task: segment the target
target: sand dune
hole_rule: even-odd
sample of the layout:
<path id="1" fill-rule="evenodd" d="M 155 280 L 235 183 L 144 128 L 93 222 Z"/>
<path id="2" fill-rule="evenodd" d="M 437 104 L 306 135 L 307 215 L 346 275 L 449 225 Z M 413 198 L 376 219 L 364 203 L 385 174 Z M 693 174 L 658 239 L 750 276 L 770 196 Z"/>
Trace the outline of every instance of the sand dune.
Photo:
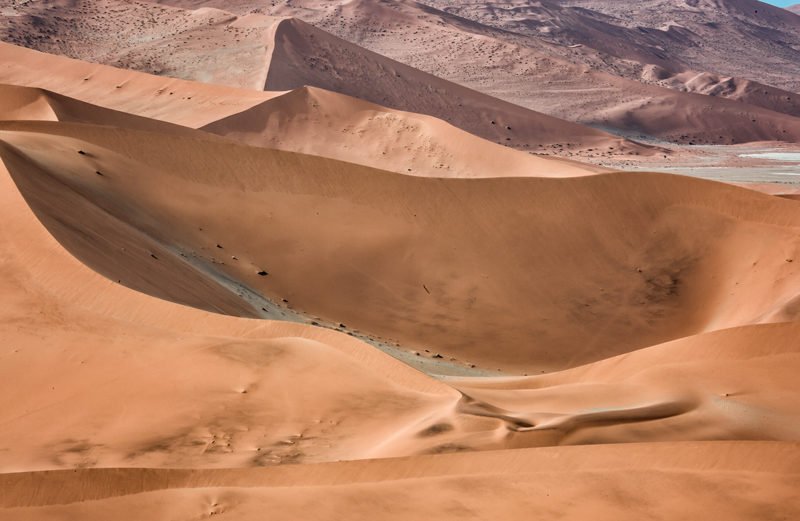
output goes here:
<path id="1" fill-rule="evenodd" d="M 495 439 L 496 448 L 548 445 L 593 444 L 633 442 L 730 439 L 735 440 L 796 440 L 800 435 L 800 425 L 795 399 L 800 389 L 793 374 L 800 361 L 800 354 L 795 341 L 798 331 L 797 322 L 734 328 L 686 338 L 562 372 L 527 378 L 446 380 L 464 394 L 459 406 L 461 412 L 494 419 L 514 434 Z M 458 419 L 441 441 L 458 445 L 460 438 L 475 439 L 475 433 L 459 426 L 467 417 Z"/>
<path id="2" fill-rule="evenodd" d="M 530 5 L 524 2 L 435 3 L 447 7 L 447 13 L 410 1 L 387 3 L 367 0 L 343 3 L 303 1 L 301 5 L 278 5 L 271 13 L 300 17 L 359 45 L 413 66 L 508 101 L 564 119 L 602 128 L 615 129 L 633 136 L 653 136 L 680 143 L 739 143 L 764 140 L 797 141 L 799 97 L 786 90 L 765 86 L 744 77 L 728 77 L 716 69 L 704 73 L 679 60 L 688 50 L 665 54 L 664 45 L 675 47 L 686 35 L 648 29 L 619 27 L 620 20 L 549 2 Z M 797 71 L 788 66 L 774 67 L 775 73 L 793 82 Z M 714 44 L 711 36 L 701 31 L 695 36 L 703 50 Z M 233 4 L 230 9 L 250 7 L 247 1 Z M 720 114 L 707 122 L 702 115 Z M 466 20 L 451 13 L 472 17 Z M 623 47 L 631 52 L 620 54 Z"/>
<path id="3" fill-rule="evenodd" d="M 645 68 L 642 73 L 644 80 L 662 86 L 667 86 L 673 89 L 715 97 L 720 97 L 741 102 L 791 116 L 800 116 L 800 96 L 788 91 L 761 84 L 752 80 L 714 74 L 706 72 L 686 71 L 673 75 L 654 66 Z"/>
<path id="4" fill-rule="evenodd" d="M 582 149 L 604 147 L 622 148 L 625 152 L 645 153 L 648 149 L 619 139 L 600 131 L 540 114 L 449 82 L 399 63 L 335 37 L 297 19 L 288 19 L 281 21 L 275 32 L 275 45 L 266 82 L 266 90 L 286 90 L 304 85 L 313 85 L 397 109 L 432 115 L 478 136 L 514 147 L 536 150 L 551 148 Z"/>
<path id="5" fill-rule="evenodd" d="M 774 515 L 790 515 L 797 474 L 796 443 L 665 443 L 506 451 L 258 469 L 212 469 L 208 467 L 246 467 L 488 447 L 653 439 L 752 437 L 775 439 L 796 438 L 796 324 L 780 324 L 723 331 L 676 342 L 566 372 L 526 379 L 449 381 L 470 398 L 467 409 L 458 393 L 409 369 L 346 335 L 306 326 L 216 316 L 146 297 L 100 277 L 69 256 L 36 219 L 8 177 L 3 175 L 3 284 L 4 382 L 15 382 L 4 394 L 2 443 L 6 452 L 0 478 L 0 519 L 35 519 L 77 516 L 85 520 L 134 513 L 138 516 L 229 514 L 245 519 L 262 514 L 265 503 L 286 517 L 348 511 L 355 516 L 373 516 L 376 507 L 400 516 L 481 514 L 492 503 L 481 493 L 462 494 L 465 488 L 501 494 L 507 514 L 547 507 L 560 516 L 592 509 L 594 517 L 655 514 L 671 518 L 654 496 L 634 509 L 605 492 L 612 489 L 643 501 L 649 490 L 670 491 L 696 509 L 721 508 L 735 518 L 763 514 L 763 502 L 787 499 Z M 653 396 L 693 402 L 667 424 L 620 415 L 620 401 L 652 400 Z M 32 473 L 31 469 L 86 466 L 203 467 L 207 470 L 101 469 Z M 593 411 L 568 424 L 564 410 Z M 314 507 L 304 499 L 310 490 L 321 500 Z M 369 509 L 359 508 L 365 493 L 373 498 Z M 496 414 L 502 406 L 516 422 Z M 408 501 L 424 490 L 425 501 Z M 464 507 L 453 512 L 452 501 L 460 501 Z M 519 426 L 524 422 L 535 422 L 534 429 Z M 459 444 L 447 439 L 460 432 Z M 749 494 L 732 493 L 745 485 Z M 754 416 L 762 428 L 753 430 Z"/>
<path id="6" fill-rule="evenodd" d="M 665 28 L 661 34 L 635 24 L 665 16 L 598 0 L 466 2 L 428 1 L 452 12 L 409 1 L 165 0 L 181 8 L 115 0 L 56 1 L 9 4 L 0 10 L 0 38 L 152 72 L 254 87 L 247 89 L 170 78 L 87 63 L 0 43 L 0 502 L 0 520 L 254 519 L 695 519 L 714 513 L 725 519 L 785 520 L 800 517 L 800 379 L 800 207 L 792 183 L 739 186 L 651 172 L 614 172 L 568 160 L 569 155 L 603 161 L 667 152 L 516 107 L 398 63 L 297 20 L 298 15 L 402 55 L 404 34 L 430 46 L 411 56 L 438 55 L 444 72 L 457 70 L 471 54 L 477 70 L 497 70 L 499 91 L 522 79 L 546 78 L 560 106 L 602 125 L 693 143 L 770 140 L 743 148 L 702 147 L 697 159 L 758 166 L 759 146 L 790 153 L 797 127 L 784 91 L 718 72 L 696 73 L 693 50 L 677 66 L 665 37 L 706 38 L 712 29 Z M 751 0 L 721 0 L 713 4 L 734 20 L 720 32 L 737 38 L 712 47 L 707 64 L 740 39 L 742 28 L 774 38 L 793 22 L 790 14 L 771 7 L 755 18 Z M 690 26 L 711 4 L 692 0 L 676 14 Z M 653 84 L 646 85 L 628 75 L 651 57 Z M 606 90 L 564 97 L 564 86 Z M 591 50 L 569 44 L 577 35 L 596 41 Z M 645 0 L 674 14 L 672 0 Z M 792 53 L 776 46 L 777 65 Z M 562 158 L 525 153 L 537 149 Z"/>
<path id="7" fill-rule="evenodd" d="M 251 13 L 240 17 L 214 9 L 204 8 L 192 11 L 158 7 L 156 15 L 148 15 L 147 4 L 96 0 L 80 8 L 63 3 L 59 7 L 71 15 L 64 18 L 84 19 L 83 11 L 96 13 L 88 27 L 74 27 L 50 16 L 41 5 L 21 5 L 10 33 L 23 32 L 18 25 L 26 23 L 24 33 L 36 31 L 38 25 L 30 20 L 44 19 L 58 28 L 70 31 L 72 45 L 66 48 L 50 40 L 48 31 L 34 42 L 11 37 L 9 41 L 48 51 L 55 51 L 83 59 L 170 76 L 226 85 L 277 91 L 291 90 L 309 85 L 324 88 L 400 110 L 434 116 L 475 135 L 519 149 L 556 153 L 602 148 L 625 154 L 654 153 L 652 149 L 592 128 L 544 115 L 447 81 L 361 48 L 295 19 L 282 19 Z M 169 66 L 153 67 L 151 55 L 160 56 L 160 50 L 166 46 L 176 51 L 169 55 Z M 125 31 L 103 22 L 124 11 Z M 242 53 L 241 45 L 256 49 L 251 53 Z M 186 24 L 201 27 L 175 31 Z M 147 45 L 141 44 L 142 32 L 147 34 Z M 217 52 L 208 52 L 212 45 Z M 76 45 L 83 40 L 87 45 Z"/>
<path id="8" fill-rule="evenodd" d="M 500 2 L 427 0 L 426 3 L 486 25 L 525 36 L 532 46 L 541 41 L 555 44 L 551 52 L 575 63 L 586 63 L 594 69 L 623 78 L 657 84 L 679 90 L 694 90 L 691 85 L 680 80 L 685 75 L 714 74 L 728 78 L 737 83 L 752 83 L 754 88 L 748 97 L 756 104 L 771 97 L 764 90 L 785 95 L 772 98 L 769 108 L 797 110 L 797 100 L 788 100 L 785 96 L 797 91 L 797 22 L 783 10 L 751 0 L 735 1 L 699 1 L 692 4 L 673 0 L 647 0 L 630 8 L 622 7 L 618 2 L 599 0 L 544 1 L 536 4 L 513 0 Z M 716 89 L 713 95 L 729 97 L 725 89 Z M 647 76 L 653 69 L 660 71 L 657 78 Z M 761 58 L 770 55 L 768 63 Z"/>
<path id="9" fill-rule="evenodd" d="M 377 335 L 384 340 L 486 367 L 528 372 L 568 367 L 699 332 L 746 324 L 793 319 L 798 281 L 795 266 L 799 209 L 794 202 L 712 182 L 659 174 L 609 174 L 561 180 L 539 178 L 452 180 L 402 176 L 315 157 L 155 133 L 43 122 L 4 124 L 5 162 L 26 193 L 25 183 L 44 178 L 72 188 L 59 199 L 66 206 L 73 194 L 109 220 L 144 232 L 141 237 L 172 252 L 164 257 L 181 265 L 198 266 L 279 302 L 286 299 L 298 310 Z M 160 285 L 147 283 L 151 268 L 115 261 L 122 253 L 100 232 L 90 248 L 70 230 L 83 226 L 79 215 L 71 226 L 61 225 L 67 218 L 51 206 L 31 201 L 55 235 L 89 265 L 142 291 L 159 295 Z M 147 248 L 142 242 L 138 249 L 148 262 Z M 170 298 L 186 303 L 189 296 Z"/>
<path id="10" fill-rule="evenodd" d="M 0 320 L 4 333 L 2 381 L 15 383 L 3 393 L 1 446 L 14 448 L 2 458 L 4 472 L 73 467 L 239 467 L 560 444 L 644 441 L 746 439 L 797 440 L 797 366 L 796 324 L 750 326 L 682 340 L 561 373 L 531 378 L 433 381 L 348 335 L 306 325 L 223 317 L 147 297 L 97 275 L 67 253 L 36 218 L 62 238 L 67 237 L 42 210 L 41 202 L 54 202 L 45 187 L 54 181 L 30 172 L 12 174 L 23 193 L 18 192 L 8 175 L 3 175 L 3 291 L 7 302 Z M 67 197 L 70 211 L 57 207 L 48 211 L 96 218 L 80 222 L 84 235 L 101 220 Z M 160 276 L 156 260 L 132 251 L 113 260 L 119 265 L 148 264 L 154 279 Z M 173 267 L 169 285 L 179 287 L 184 275 Z M 25 496 L 14 494 L 2 499 L 6 505 Z M 14 170 L 14 161 L 5 149 L 3 159 Z M 130 227 L 113 235 L 137 235 Z M 0 477 L 13 485 L 21 476 Z M 718 375 L 698 380 L 697 373 Z M 130 493 L 111 488 L 111 495 Z"/>
<path id="11" fill-rule="evenodd" d="M 265 6 L 248 0 L 221 3 L 168 1 L 179 8 L 94 0 L 78 6 L 59 2 L 63 15 L 57 19 L 38 3 L 19 4 L 2 25 L 8 40 L 43 50 L 154 73 L 222 84 L 283 91 L 311 85 L 342 93 L 396 109 L 435 116 L 473 134 L 511 147 L 565 156 L 576 155 L 601 162 L 605 156 L 651 154 L 655 152 L 596 130 L 608 129 L 632 138 L 654 137 L 684 144 L 727 144 L 770 140 L 792 142 L 800 141 L 800 96 L 794 95 L 796 25 L 786 10 L 765 8 L 760 16 L 751 15 L 752 2 L 723 3 L 724 20 L 736 20 L 733 29 L 711 28 L 695 20 L 705 7 L 678 9 L 667 0 L 651 0 L 652 10 L 670 12 L 673 20 L 637 8 L 634 22 L 607 2 L 583 2 L 581 8 L 548 1 L 532 7 L 523 2 L 471 3 L 430 2 L 448 12 L 410 1 L 387 3 L 368 0 L 321 2 L 314 0 Z M 763 56 L 763 42 L 768 42 L 776 65 L 766 70 L 741 57 L 721 61 L 720 56 L 749 55 L 751 47 Z M 345 41 L 300 21 L 299 16 L 350 41 Z M 124 11 L 124 29 L 107 22 Z M 757 77 L 774 79 L 772 87 L 755 81 L 743 69 Z M 52 33 L 68 32 L 68 40 L 53 39 Z M 699 48 L 710 50 L 707 61 L 695 52 Z M 168 57 L 159 56 L 163 45 L 173 50 Z M 708 16 L 718 20 L 717 7 Z"/>
<path id="12" fill-rule="evenodd" d="M 52 92 L 37 88 L 0 84 L 0 116 L 4 120 L 55 121 L 92 124 L 188 135 L 195 134 L 186 127 L 139 116 L 90 104 Z"/>
<path id="13" fill-rule="evenodd" d="M 254 106 L 277 94 L 209 85 L 183 80 L 156 76 L 47 54 L 0 42 L 0 81 L 6 84 L 44 89 L 85 102 L 116 110 L 190 127 L 202 126 L 237 112 Z M 49 74 L 42 74 L 41 70 L 46 70 Z"/>
<path id="14" fill-rule="evenodd" d="M 393 110 L 313 87 L 303 87 L 202 127 L 205 131 L 225 136 L 243 143 L 339 159 L 406 174 L 436 177 L 517 177 L 522 176 L 555 177 L 586 175 L 606 170 L 600 167 L 547 157 L 526 154 L 476 137 L 433 117 Z"/>
<path id="15" fill-rule="evenodd" d="M 9 93 L 0 107 L 4 119 L 50 119 L 175 132 L 182 130 L 174 125 L 160 125 L 156 119 L 202 130 L 252 145 L 313 154 L 408 174 L 439 177 L 558 176 L 584 175 L 604 171 L 601 167 L 530 155 L 480 139 L 432 117 L 394 110 L 316 88 L 302 88 L 286 93 L 264 93 L 184 81 L 168 80 L 145 74 L 88 64 L 0 43 L 0 54 L 8 59 L 8 67 L 0 72 L 0 81 L 44 89 L 54 89 L 78 100 L 39 90 L 23 93 L 23 87 L 8 86 Z M 107 112 L 77 100 L 116 109 Z M 35 73 L 40 66 L 54 72 L 45 76 Z M 53 105 L 60 106 L 58 114 L 53 114 Z M 115 88 L 121 80 L 125 85 L 124 89 Z M 128 111 L 149 119 L 135 118 Z M 164 93 L 180 93 L 180 98 Z M 41 114 L 33 112 L 41 104 Z"/>

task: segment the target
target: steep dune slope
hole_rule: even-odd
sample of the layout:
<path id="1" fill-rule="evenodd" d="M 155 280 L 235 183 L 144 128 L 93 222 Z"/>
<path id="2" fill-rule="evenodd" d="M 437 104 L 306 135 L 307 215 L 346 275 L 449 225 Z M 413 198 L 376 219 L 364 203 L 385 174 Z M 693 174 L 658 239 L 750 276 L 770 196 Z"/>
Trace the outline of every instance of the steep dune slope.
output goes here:
<path id="1" fill-rule="evenodd" d="M 267 77 L 266 90 L 286 90 L 306 85 L 311 85 L 342 93 L 397 109 L 432 115 L 476 135 L 517 148 L 537 150 L 549 147 L 580 149 L 604 147 L 610 146 L 630 152 L 643 153 L 645 148 L 621 140 L 603 132 L 534 112 L 457 85 L 399 63 L 335 37 L 297 19 L 288 19 L 280 22 L 275 32 L 275 45 Z"/>
<path id="2" fill-rule="evenodd" d="M 74 193 L 172 251 L 172 260 L 198 265 L 279 302 L 286 299 L 294 308 L 410 346 L 485 366 L 528 372 L 571 366 L 703 331 L 751 323 L 795 319 L 799 276 L 796 266 L 800 209 L 792 202 L 717 183 L 658 174 L 612 174 L 560 180 L 530 178 L 465 180 L 400 176 L 326 159 L 160 134 L 45 123 L 6 123 L 4 159 L 14 176 L 35 166 L 39 176 L 65 184 Z M 114 259 L 125 254 L 102 243 L 86 248 L 64 227 L 53 232 L 87 262 L 113 279 L 131 280 Z M 62 218 L 51 209 L 32 203 L 49 227 Z M 89 158 L 76 153 L 78 147 L 90 153 Z"/>
<path id="3" fill-rule="evenodd" d="M 611 51 L 618 51 L 618 45 L 628 46 L 634 54 L 642 49 L 641 39 L 649 40 L 662 31 L 620 27 L 610 18 L 582 9 L 573 9 L 551 3 L 459 3 L 448 10 L 475 18 L 467 19 L 411 1 L 386 3 L 373 0 L 358 0 L 346 3 L 305 1 L 300 4 L 280 4 L 273 8 L 272 13 L 300 17 L 361 46 L 426 71 L 514 103 L 564 119 L 625 132 L 655 136 L 681 143 L 700 142 L 724 144 L 763 140 L 797 141 L 800 98 L 792 93 L 749 80 L 693 70 L 664 53 L 660 40 L 647 44 L 652 59 L 630 55 L 620 59 L 590 46 L 605 42 Z M 579 27 L 599 25 L 601 37 L 586 41 L 569 37 L 586 34 L 570 21 L 577 17 Z M 720 134 L 716 121 L 692 115 L 721 112 L 727 131 Z M 670 42 L 685 37 L 674 30 L 663 33 Z M 654 110 L 651 105 L 670 104 L 670 111 Z M 784 67 L 781 71 L 791 78 L 795 76 Z M 630 118 L 612 116 L 630 113 Z M 244 1 L 240 9 L 250 6 Z"/>

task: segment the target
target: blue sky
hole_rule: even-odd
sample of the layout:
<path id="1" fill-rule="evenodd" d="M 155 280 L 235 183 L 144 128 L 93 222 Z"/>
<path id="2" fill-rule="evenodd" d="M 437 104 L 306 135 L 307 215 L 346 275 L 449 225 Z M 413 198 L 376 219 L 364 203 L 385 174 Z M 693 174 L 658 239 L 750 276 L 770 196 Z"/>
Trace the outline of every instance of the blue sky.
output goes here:
<path id="1" fill-rule="evenodd" d="M 800 2 L 800 0 L 761 0 L 764 1 L 770 4 L 782 7 L 784 7 L 796 4 L 796 3 Z"/>

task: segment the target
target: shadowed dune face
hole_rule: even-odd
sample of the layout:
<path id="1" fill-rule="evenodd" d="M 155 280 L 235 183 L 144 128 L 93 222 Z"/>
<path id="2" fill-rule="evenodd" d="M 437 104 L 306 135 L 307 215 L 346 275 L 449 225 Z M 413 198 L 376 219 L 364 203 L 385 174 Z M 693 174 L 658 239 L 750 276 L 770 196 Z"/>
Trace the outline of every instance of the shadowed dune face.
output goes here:
<path id="1" fill-rule="evenodd" d="M 397 109 L 432 115 L 478 136 L 516 148 L 543 151 L 554 147 L 568 150 L 613 147 L 626 153 L 644 154 L 654 152 L 646 147 L 623 140 L 601 131 L 541 114 L 441 79 L 358 47 L 296 19 L 281 21 L 275 31 L 275 45 L 267 77 L 266 90 L 287 90 L 309 84 Z"/>
<path id="2" fill-rule="evenodd" d="M 144 244 L 135 250 L 144 262 L 160 264 L 164 255 L 177 265 L 212 274 L 215 281 L 227 281 L 333 323 L 341 322 L 388 340 L 488 367 L 530 372 L 571 366 L 707 330 L 790 318 L 798 282 L 795 265 L 799 211 L 794 202 L 719 184 L 659 174 L 611 174 L 564 180 L 531 179 L 453 180 L 406 177 L 313 157 L 159 134 L 52 123 L 5 123 L 3 159 L 25 194 L 41 192 L 28 183 L 57 183 L 65 187 L 60 204 L 69 205 L 73 196 L 98 214 L 97 225 L 112 221 L 137 230 L 161 249 L 153 260 Z M 31 197 L 32 206 L 55 235 L 77 255 L 110 278 L 158 295 L 158 283 L 146 283 L 151 267 L 144 263 L 120 269 L 117 257 L 128 255 L 98 232 L 95 244 L 85 244 L 82 215 L 66 216 Z M 168 298 L 186 303 L 182 291 Z"/>
<path id="3" fill-rule="evenodd" d="M 364 457 L 388 435 L 458 397 L 457 393 L 345 334 L 284 322 L 259 321 L 215 315 L 142 295 L 97 275 L 65 251 L 35 217 L 5 171 L 2 177 L 2 274 L 0 282 L 5 301 L 0 317 L 4 341 L 0 351 L 0 380 L 14 383 L 2 393 L 0 449 L 2 471 L 101 466 L 196 466 L 215 467 L 258 466 Z M 162 284 L 179 287 L 188 278 L 177 268 L 166 274 L 153 267 L 150 276 Z M 142 233 L 129 228 L 111 230 L 110 236 L 133 236 Z M 87 206 L 68 198 L 73 212 L 87 216 Z M 42 199 L 53 202 L 43 184 L 36 184 Z M 135 252 L 116 262 L 138 264 Z M 211 302 L 219 295 L 202 295 Z"/>

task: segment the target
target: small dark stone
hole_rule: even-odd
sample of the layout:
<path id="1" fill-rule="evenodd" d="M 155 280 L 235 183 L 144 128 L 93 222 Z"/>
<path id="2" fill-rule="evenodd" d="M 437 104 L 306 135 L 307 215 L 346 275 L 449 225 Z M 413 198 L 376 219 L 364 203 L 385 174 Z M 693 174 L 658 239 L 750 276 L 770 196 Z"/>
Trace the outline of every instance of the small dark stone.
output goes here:
<path id="1" fill-rule="evenodd" d="M 268 275 L 268 272 L 262 270 L 257 272 L 258 275 L 263 277 Z"/>
<path id="2" fill-rule="evenodd" d="M 78 150 L 78 154 L 82 155 L 86 155 L 86 152 L 82 150 Z"/>

